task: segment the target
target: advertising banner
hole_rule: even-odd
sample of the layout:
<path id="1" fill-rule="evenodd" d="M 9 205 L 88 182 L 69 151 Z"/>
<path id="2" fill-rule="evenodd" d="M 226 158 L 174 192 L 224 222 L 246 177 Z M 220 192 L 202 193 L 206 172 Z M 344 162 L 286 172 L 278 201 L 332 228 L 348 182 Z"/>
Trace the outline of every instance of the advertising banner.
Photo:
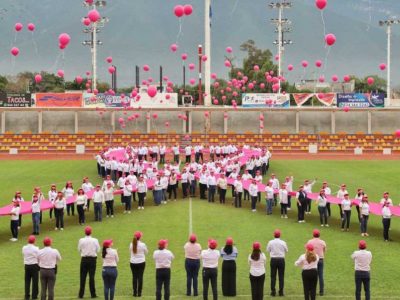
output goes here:
<path id="1" fill-rule="evenodd" d="M 289 108 L 290 106 L 290 95 L 288 94 L 283 94 L 261 93 L 257 94 L 255 93 L 246 93 L 242 94 L 242 107 L 270 107 Z"/>
<path id="2" fill-rule="evenodd" d="M 384 103 L 385 95 L 382 93 L 337 93 L 337 107 L 341 108 L 345 107 L 354 108 L 371 108 L 375 107 L 384 108 Z"/>
<path id="3" fill-rule="evenodd" d="M 36 93 L 34 98 L 36 107 L 82 107 L 83 103 L 82 102 L 83 95 L 80 93 Z"/>
<path id="4" fill-rule="evenodd" d="M 296 94 L 292 94 L 295 101 L 297 105 L 297 106 L 301 106 L 311 98 L 315 95 L 312 93 L 294 93 Z"/>
<path id="5" fill-rule="evenodd" d="M 101 94 L 93 95 L 95 94 L 85 93 L 83 96 L 84 107 L 101 108 L 112 108 L 129 107 L 156 108 L 174 108 L 178 107 L 178 95 L 175 93 L 167 93 L 169 94 L 161 93 L 157 94 L 154 98 L 150 98 L 146 93 L 140 93 L 137 97 L 133 98 L 126 96 L 117 95 Z"/>
<path id="6" fill-rule="evenodd" d="M 334 103 L 335 98 L 336 100 L 336 94 L 334 93 L 317 93 L 316 95 L 315 93 L 316 98 L 323 104 L 326 106 L 332 106 Z"/>
<path id="7" fill-rule="evenodd" d="M 10 93 L 0 92 L 0 107 L 29 107 L 32 105 L 32 101 L 31 94 L 27 93 L 23 94 L 15 93 Z"/>

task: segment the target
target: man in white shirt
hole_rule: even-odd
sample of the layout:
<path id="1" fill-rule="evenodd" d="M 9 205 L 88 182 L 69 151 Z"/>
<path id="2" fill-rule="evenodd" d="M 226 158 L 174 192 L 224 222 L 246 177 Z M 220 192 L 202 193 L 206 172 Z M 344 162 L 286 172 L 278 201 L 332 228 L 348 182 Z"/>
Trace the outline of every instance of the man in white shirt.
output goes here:
<path id="1" fill-rule="evenodd" d="M 153 256 L 155 261 L 156 269 L 156 300 L 162 300 L 162 288 L 164 285 L 164 299 L 169 299 L 170 295 L 170 288 L 171 268 L 171 264 L 174 257 L 173 253 L 166 249 L 167 245 L 167 240 L 160 240 L 158 243 L 158 250 L 154 251 Z"/>
<path id="2" fill-rule="evenodd" d="M 189 173 L 188 173 L 186 168 L 183 168 L 183 170 L 181 176 L 182 191 L 183 195 L 183 199 L 187 198 L 189 189 Z"/>
<path id="3" fill-rule="evenodd" d="M 54 293 L 54 288 L 56 280 L 56 273 L 57 263 L 61 260 L 61 256 L 58 250 L 51 248 L 52 241 L 49 237 L 45 237 L 43 241 L 44 247 L 43 249 L 39 250 L 38 257 L 38 262 L 40 269 L 41 293 L 41 299 L 55 300 Z"/>
<path id="4" fill-rule="evenodd" d="M 174 156 L 174 162 L 175 162 L 179 163 L 180 153 L 179 145 L 176 145 L 172 147 L 172 149 Z"/>
<path id="5" fill-rule="evenodd" d="M 92 237 L 92 228 L 89 226 L 87 226 L 84 231 L 85 231 L 85 237 L 80 239 L 78 245 L 78 250 L 81 256 L 80 271 L 80 287 L 79 291 L 78 298 L 83 298 L 84 296 L 86 281 L 87 274 L 89 274 L 89 284 L 91 296 L 92 298 L 96 298 L 95 279 L 96 266 L 97 254 L 100 250 L 98 239 Z"/>
<path id="6" fill-rule="evenodd" d="M 328 186 L 328 182 L 324 181 L 326 182 L 323 182 L 322 188 L 324 191 L 326 196 L 331 195 L 331 188 Z M 327 202 L 326 206 L 327 208 L 328 216 L 330 217 L 331 215 L 331 211 L 330 202 Z"/>
<path id="7" fill-rule="evenodd" d="M 252 212 L 256 212 L 256 206 L 258 195 L 258 190 L 257 181 L 254 179 L 252 179 L 252 183 L 248 186 L 250 187 L 248 188 L 251 200 L 251 206 Z"/>
<path id="8" fill-rule="evenodd" d="M 97 185 L 95 190 L 93 194 L 94 212 L 95 217 L 95 221 L 97 221 L 101 222 L 102 220 L 102 206 L 105 201 L 104 192 L 100 189 L 100 185 Z"/>
<path id="9" fill-rule="evenodd" d="M 241 203 L 243 191 L 243 187 L 242 178 L 240 174 L 239 174 L 235 180 L 233 184 L 235 201 L 235 206 L 236 208 L 241 207 Z"/>
<path id="10" fill-rule="evenodd" d="M 209 240 L 208 245 L 208 250 L 202 250 L 201 255 L 202 262 L 203 266 L 203 299 L 208 299 L 208 292 L 210 282 L 211 286 L 213 295 L 213 299 L 216 300 L 218 296 L 217 285 L 218 262 L 220 255 L 220 251 L 216 250 L 217 246 L 217 242 L 214 240 Z"/>
<path id="11" fill-rule="evenodd" d="M 356 290 L 355 292 L 356 296 L 356 300 L 361 300 L 361 288 L 364 284 L 365 296 L 365 300 L 370 300 L 370 265 L 372 260 L 372 256 L 371 252 L 366 250 L 367 246 L 366 242 L 363 240 L 359 240 L 359 250 L 354 252 L 350 257 L 354 260 L 355 266 L 355 280 Z"/>
<path id="12" fill-rule="evenodd" d="M 242 174 L 242 180 L 246 181 L 247 180 L 251 180 L 253 177 L 252 176 L 247 169 L 244 172 L 243 176 Z M 250 196 L 248 191 L 246 188 L 244 191 L 244 199 L 242 200 L 246 201 L 247 200 L 245 199 L 250 200 Z"/>
<path id="13" fill-rule="evenodd" d="M 270 182 L 271 180 L 272 182 L 272 188 L 275 190 L 279 190 L 280 186 L 279 180 L 277 179 L 275 174 L 271 174 Z M 277 206 L 277 194 L 274 193 L 274 205 Z"/>
<path id="14" fill-rule="evenodd" d="M 393 206 L 393 202 L 392 201 L 389 197 L 389 192 L 384 192 L 383 197 L 380 202 L 380 204 L 385 205 L 385 203 L 389 203 L 389 206 Z"/>
<path id="15" fill-rule="evenodd" d="M 305 180 L 304 183 L 304 190 L 306 193 L 307 194 L 311 194 L 312 192 L 312 188 L 316 181 L 316 179 L 311 182 L 309 180 Z M 306 203 L 306 209 L 305 213 L 307 214 L 311 214 L 311 199 L 308 197 L 307 196 Z"/>
<path id="16" fill-rule="evenodd" d="M 208 202 L 214 202 L 214 198 L 216 191 L 217 180 L 216 179 L 214 173 L 214 171 L 211 171 L 209 176 L 207 178 L 208 199 Z"/>
<path id="17" fill-rule="evenodd" d="M 270 264 L 271 270 L 270 277 L 271 275 L 271 296 L 276 296 L 276 287 L 275 289 L 276 282 L 276 278 L 277 272 L 279 279 L 279 296 L 284 296 L 284 284 L 285 262 L 285 256 L 288 251 L 288 248 L 286 242 L 280 239 L 281 235 L 280 229 L 279 231 L 278 229 L 274 231 L 274 239 L 269 241 L 266 249 L 269 253 L 271 258 Z"/>
<path id="18" fill-rule="evenodd" d="M 185 153 L 186 159 L 186 163 L 190 163 L 191 159 L 192 149 L 192 147 L 188 145 L 188 146 L 185 147 Z"/>
<path id="19" fill-rule="evenodd" d="M 28 244 L 22 248 L 22 252 L 24 260 L 25 270 L 25 299 L 30 299 L 30 285 L 32 281 L 32 299 L 38 299 L 38 293 L 39 273 L 38 258 L 39 252 L 39 248 L 35 244 L 36 238 L 32 234 L 28 239 Z"/>
<path id="20" fill-rule="evenodd" d="M 272 210 L 274 198 L 274 190 L 272 186 L 273 182 L 271 181 L 269 181 L 265 187 L 266 197 L 266 211 L 267 215 L 271 215 L 272 214 Z"/>

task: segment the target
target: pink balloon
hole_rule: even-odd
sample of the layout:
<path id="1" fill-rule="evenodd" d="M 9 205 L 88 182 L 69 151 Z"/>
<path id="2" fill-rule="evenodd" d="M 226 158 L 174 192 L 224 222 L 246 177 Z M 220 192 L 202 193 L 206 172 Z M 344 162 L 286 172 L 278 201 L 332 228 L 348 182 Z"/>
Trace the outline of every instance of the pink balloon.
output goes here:
<path id="1" fill-rule="evenodd" d="M 144 71 L 147 72 L 151 69 L 150 68 L 148 65 L 144 65 L 143 68 Z"/>
<path id="2" fill-rule="evenodd" d="M 18 32 L 22 30 L 23 28 L 23 24 L 19 23 L 16 23 L 15 26 L 15 30 Z"/>
<path id="3" fill-rule="evenodd" d="M 166 99 L 167 100 L 168 100 L 172 97 L 168 94 L 167 93 L 165 97 Z"/>
<path id="4" fill-rule="evenodd" d="M 231 67 L 231 62 L 229 60 L 225 60 L 224 65 L 227 67 Z"/>
<path id="5" fill-rule="evenodd" d="M 227 53 L 232 53 L 233 51 L 232 47 L 227 47 L 226 50 Z"/>
<path id="6" fill-rule="evenodd" d="M 211 76 L 211 78 L 215 80 L 216 78 L 217 80 L 217 74 L 216 73 L 212 73 Z"/>
<path id="7" fill-rule="evenodd" d="M 190 79 L 189 81 L 191 85 L 195 85 L 196 82 L 195 79 L 191 78 L 193 79 Z"/>
<path id="8" fill-rule="evenodd" d="M 331 45 L 335 44 L 336 40 L 336 36 L 334 34 L 330 33 L 329 35 L 328 33 L 325 37 L 325 41 L 328 46 L 333 46 Z"/>
<path id="9" fill-rule="evenodd" d="M 165 127 L 169 127 L 170 125 L 170 124 L 167 120 L 165 123 Z"/>
<path id="10" fill-rule="evenodd" d="M 18 56 L 19 52 L 20 52 L 19 49 L 20 48 L 14 47 L 13 47 L 10 52 L 12 52 L 10 53 L 14 56 Z"/>
<path id="11" fill-rule="evenodd" d="M 114 66 L 110 66 L 108 69 L 108 72 L 111 74 L 115 72 L 116 70 Z"/>
<path id="12" fill-rule="evenodd" d="M 261 121 L 264 121 L 264 115 L 261 114 L 259 117 L 260 122 Z"/>
<path id="13" fill-rule="evenodd" d="M 316 67 L 320 68 L 322 65 L 322 61 L 321 60 L 317 60 L 315 63 Z"/>
<path id="14" fill-rule="evenodd" d="M 203 62 L 206 62 L 208 59 L 209 58 L 205 55 L 203 55 L 201 59 L 202 59 Z"/>
<path id="15" fill-rule="evenodd" d="M 343 109 L 344 112 L 348 112 L 350 110 L 349 106 L 344 106 Z"/>
<path id="16" fill-rule="evenodd" d="M 181 59 L 185 61 L 188 57 L 189 56 L 185 53 L 184 53 L 181 55 Z"/>
<path id="17" fill-rule="evenodd" d="M 258 65 L 254 65 L 253 70 L 257 72 L 258 70 L 259 72 L 260 68 Z"/>
<path id="18" fill-rule="evenodd" d="M 219 103 L 220 102 L 216 99 L 214 99 L 213 102 L 214 105 L 218 105 Z"/>
<path id="19" fill-rule="evenodd" d="M 93 5 L 94 0 L 85 0 L 86 3 L 90 5 Z"/>
<path id="20" fill-rule="evenodd" d="M 332 79 L 333 82 L 337 82 L 338 80 L 338 76 L 337 75 L 333 75 L 332 78 Z"/>
<path id="21" fill-rule="evenodd" d="M 207 118 L 209 117 L 209 112 L 207 111 L 205 112 L 204 113 L 204 117 Z"/>
<path id="22" fill-rule="evenodd" d="M 367 80 L 368 85 L 370 85 L 370 86 L 374 84 L 375 81 L 373 77 L 368 77 Z"/>
<path id="23" fill-rule="evenodd" d="M 106 62 L 108 63 L 112 63 L 113 59 L 110 55 L 109 57 L 106 58 Z"/>
<path id="24" fill-rule="evenodd" d="M 288 71 L 292 71 L 294 68 L 292 64 L 289 64 L 288 67 Z"/>
<path id="25" fill-rule="evenodd" d="M 224 115 L 224 119 L 228 119 L 228 113 L 225 112 Z"/>
<path id="26" fill-rule="evenodd" d="M 29 23 L 27 26 L 28 30 L 32 32 L 35 30 L 35 25 L 33 23 Z"/>
<path id="27" fill-rule="evenodd" d="M 157 95 L 157 91 L 156 87 L 152 86 L 150 86 L 147 91 L 148 96 L 152 98 L 156 96 Z"/>
<path id="28" fill-rule="evenodd" d="M 304 60 L 303 59 L 302 63 L 301 63 L 304 68 L 306 68 L 308 65 L 308 61 Z"/>
<path id="29" fill-rule="evenodd" d="M 343 78 L 345 82 L 349 82 L 350 80 L 351 79 L 349 75 L 345 75 L 344 78 Z"/>
<path id="30" fill-rule="evenodd" d="M 382 63 L 379 65 L 380 70 L 382 70 L 382 71 L 386 69 L 386 64 Z"/>
<path id="31" fill-rule="evenodd" d="M 316 0 L 315 3 L 317 8 L 321 10 L 322 10 L 326 7 L 327 3 L 327 0 Z"/>
<path id="32" fill-rule="evenodd" d="M 60 70 L 57 71 L 57 75 L 61 78 L 65 77 L 64 76 L 64 71 L 60 69 Z"/>
<path id="33" fill-rule="evenodd" d="M 90 76 L 91 74 L 91 72 L 87 71 L 86 70 L 86 74 L 85 72 L 86 76 Z"/>
<path id="34" fill-rule="evenodd" d="M 254 84 L 253 83 L 249 83 L 248 86 L 249 89 L 253 89 L 254 88 Z"/>
<path id="35" fill-rule="evenodd" d="M 396 137 L 400 137 L 400 130 L 396 130 L 395 133 Z"/>
<path id="36" fill-rule="evenodd" d="M 83 78 L 80 76 L 76 76 L 75 80 L 78 85 L 79 85 L 83 82 Z"/>
<path id="37" fill-rule="evenodd" d="M 155 113 L 151 116 L 155 119 L 159 118 L 158 117 L 158 114 L 156 113 Z"/>
<path id="38" fill-rule="evenodd" d="M 187 16 L 191 15 L 193 11 L 193 9 L 192 5 L 186 4 L 188 5 L 184 5 L 184 14 Z"/>
<path id="39" fill-rule="evenodd" d="M 275 60 L 278 61 L 279 61 L 279 55 L 275 55 Z"/>
<path id="40" fill-rule="evenodd" d="M 195 68 L 195 64 L 191 63 L 189 65 L 189 70 L 194 70 Z"/>
<path id="41" fill-rule="evenodd" d="M 120 124 L 124 123 L 124 120 L 121 116 L 118 120 L 118 121 Z"/>
<path id="42" fill-rule="evenodd" d="M 69 35 L 67 33 L 63 33 L 59 35 L 59 43 L 62 45 L 67 46 L 69 43 L 71 39 Z"/>
<path id="43" fill-rule="evenodd" d="M 170 48 L 172 52 L 176 52 L 178 48 L 178 45 L 176 44 L 172 44 L 170 47 Z"/>
<path id="44" fill-rule="evenodd" d="M 179 18 L 183 16 L 185 12 L 184 11 L 184 6 L 180 5 L 176 5 L 174 8 L 174 12 L 175 16 Z"/>
<path id="45" fill-rule="evenodd" d="M 83 20 L 83 24 L 86 26 L 88 26 L 92 23 L 91 22 L 89 18 L 84 18 Z"/>
<path id="46" fill-rule="evenodd" d="M 91 20 L 90 21 L 94 23 L 98 21 L 101 17 L 100 13 L 95 9 L 88 11 L 87 17 Z"/>
<path id="47" fill-rule="evenodd" d="M 39 83 L 42 81 L 42 76 L 40 74 L 36 74 L 34 78 L 36 83 L 38 84 Z"/>
<path id="48" fill-rule="evenodd" d="M 325 78 L 322 74 L 319 78 L 319 82 L 321 83 L 325 82 Z"/>
<path id="49" fill-rule="evenodd" d="M 264 89 L 265 88 L 265 84 L 263 83 L 261 83 L 260 86 L 261 89 Z"/>
<path id="50" fill-rule="evenodd" d="M 274 92 L 280 91 L 279 90 L 279 85 L 280 84 L 277 83 L 273 84 L 272 88 Z"/>

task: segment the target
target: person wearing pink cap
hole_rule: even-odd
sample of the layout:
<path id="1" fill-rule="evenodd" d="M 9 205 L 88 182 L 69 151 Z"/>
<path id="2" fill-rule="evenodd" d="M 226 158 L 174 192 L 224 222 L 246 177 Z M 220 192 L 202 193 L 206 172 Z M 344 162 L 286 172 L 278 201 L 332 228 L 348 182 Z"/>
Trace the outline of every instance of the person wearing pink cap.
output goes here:
<path id="1" fill-rule="evenodd" d="M 370 207 L 368 201 L 368 195 L 366 194 L 364 194 L 360 203 L 359 202 L 360 216 L 360 222 L 361 236 L 369 236 L 369 234 L 367 232 L 369 215 L 370 211 Z"/>
<path id="2" fill-rule="evenodd" d="M 145 268 L 146 263 L 145 262 L 146 258 L 144 257 L 148 254 L 148 250 L 146 244 L 141 241 L 142 235 L 141 231 L 136 231 L 134 235 L 133 239 L 129 246 L 130 256 L 130 266 L 132 274 L 132 278 L 133 294 L 134 297 L 141 297 L 142 293 L 143 283 L 143 276 Z"/>
<path id="3" fill-rule="evenodd" d="M 362 285 L 364 286 L 365 296 L 365 300 L 370 300 L 370 265 L 372 261 L 372 253 L 367 250 L 367 245 L 364 240 L 360 240 L 358 245 L 359 251 L 354 251 L 351 257 L 354 261 L 355 267 L 355 287 L 356 285 L 355 294 L 355 300 L 361 300 L 361 289 Z"/>
<path id="4" fill-rule="evenodd" d="M 208 300 L 208 293 L 210 282 L 211 284 L 212 292 L 214 300 L 218 299 L 217 281 L 218 271 L 218 263 L 220 255 L 220 251 L 216 250 L 217 246 L 217 241 L 212 239 L 208 240 L 208 249 L 202 251 L 201 254 L 203 269 L 202 275 L 203 279 L 203 300 Z"/>
<path id="5" fill-rule="evenodd" d="M 164 286 L 164 299 L 169 300 L 170 296 L 170 290 L 171 268 L 172 261 L 174 257 L 173 253 L 169 250 L 167 248 L 168 241 L 164 239 L 158 241 L 158 250 L 155 250 L 153 254 L 153 259 L 155 260 L 156 270 L 156 300 L 162 300 L 162 289 Z"/>
<path id="6" fill-rule="evenodd" d="M 314 228 L 313 233 L 313 238 L 307 242 L 307 245 L 311 244 L 314 248 L 315 253 L 318 255 L 319 259 L 317 267 L 319 284 L 319 295 L 322 296 L 324 295 L 324 259 L 327 247 L 326 246 L 326 242 L 321 239 L 320 238 L 320 231 Z"/>
<path id="7" fill-rule="evenodd" d="M 319 258 L 317 254 L 315 253 L 313 244 L 306 244 L 306 250 L 305 254 L 302 254 L 295 263 L 295 266 L 302 267 L 302 277 L 303 285 L 305 300 L 316 300 L 316 290 L 318 278 L 318 273 L 317 269 Z"/>
<path id="8" fill-rule="evenodd" d="M 81 187 L 77 192 L 76 203 L 78 215 L 78 221 L 80 225 L 86 224 L 85 223 L 85 209 L 87 208 L 88 202 L 87 196 L 86 196 L 84 191 Z"/>
<path id="9" fill-rule="evenodd" d="M 265 254 L 261 250 L 261 246 L 259 242 L 253 242 L 253 249 L 252 253 L 248 256 L 248 262 L 250 266 L 250 278 L 251 288 L 252 300 L 262 300 L 264 296 L 265 269 L 266 262 L 266 258 Z"/>
<path id="10" fill-rule="evenodd" d="M 62 190 L 62 192 L 64 195 L 65 200 L 68 201 L 70 197 L 72 197 L 74 194 L 74 189 L 71 181 L 68 181 L 65 186 Z M 67 214 L 69 217 L 71 213 L 73 217 L 74 216 L 75 208 L 74 202 L 70 202 L 72 203 L 67 204 L 66 208 L 67 212 Z"/>
<path id="11" fill-rule="evenodd" d="M 346 231 L 349 231 L 350 220 L 351 216 L 351 211 L 352 203 L 350 199 L 349 198 L 349 194 L 347 193 L 344 194 L 344 198 L 341 202 L 342 214 L 342 221 L 341 230 L 344 231 L 345 231 L 345 225 L 346 227 Z"/>
<path id="12" fill-rule="evenodd" d="M 85 237 L 81 238 L 78 243 L 78 250 L 80 254 L 81 258 L 80 269 L 80 287 L 78 295 L 79 298 L 83 298 L 85 290 L 86 280 L 87 275 L 89 274 L 89 286 L 92 299 L 96 297 L 95 280 L 96 266 L 97 258 L 97 254 L 100 250 L 98 239 L 92 237 L 92 228 L 89 226 L 87 226 L 84 231 L 85 233 Z"/>
<path id="13" fill-rule="evenodd" d="M 37 195 L 33 195 L 32 200 L 31 206 L 32 214 L 32 220 L 33 230 L 32 234 L 35 235 L 39 235 L 40 220 L 40 216 L 41 212 L 40 203 L 39 199 Z"/>
<path id="14" fill-rule="evenodd" d="M 274 201 L 274 189 L 272 186 L 273 182 L 272 181 L 268 181 L 267 185 L 265 186 L 265 190 L 266 196 L 265 194 L 266 206 L 266 211 L 267 215 L 273 214 L 272 213 L 272 209 Z"/>
<path id="15" fill-rule="evenodd" d="M 321 227 L 325 226 L 328 227 L 329 227 L 328 222 L 328 210 L 327 208 L 329 203 L 326 197 L 324 189 L 321 189 L 319 195 L 317 199 L 318 210 L 319 214 Z"/>
<path id="16" fill-rule="evenodd" d="M 62 192 L 60 191 L 59 191 L 55 200 L 54 201 L 54 213 L 56 221 L 56 225 L 55 230 L 64 230 L 64 212 L 66 208 L 66 201 Z"/>
<path id="17" fill-rule="evenodd" d="M 10 225 L 10 226 L 12 237 L 10 240 L 10 241 L 14 242 L 18 240 L 19 223 L 20 213 L 20 203 L 17 201 L 13 201 L 13 205 L 9 214 L 11 216 Z"/>
<path id="18" fill-rule="evenodd" d="M 22 198 L 21 193 L 20 191 L 16 191 L 14 198 L 12 200 L 13 203 L 18 202 L 20 204 L 20 203 L 25 201 L 23 197 Z M 22 224 L 22 214 L 19 214 L 18 219 L 17 229 L 19 230 L 21 228 Z M 19 205 L 18 205 L 19 208 L 21 206 Z"/>
<path id="19" fill-rule="evenodd" d="M 274 239 L 269 241 L 266 249 L 271 258 L 270 263 L 271 272 L 270 270 L 271 284 L 271 296 L 276 296 L 276 279 L 277 273 L 279 280 L 279 296 L 284 296 L 284 286 L 285 264 L 285 258 L 287 251 L 288 253 L 288 248 L 286 242 L 281 239 L 281 232 L 278 228 L 274 232 Z"/>
<path id="20" fill-rule="evenodd" d="M 221 256 L 223 261 L 222 264 L 222 290 L 223 296 L 228 297 L 232 297 L 236 296 L 236 259 L 238 255 L 238 250 L 234 245 L 233 238 L 227 238 L 225 246 L 221 250 Z"/>
<path id="21" fill-rule="evenodd" d="M 57 196 L 57 192 L 56 185 L 55 184 L 51 184 L 51 187 L 49 192 L 48 193 L 48 201 L 50 201 L 53 205 L 55 200 Z M 50 208 L 49 212 L 49 216 L 51 220 L 52 219 L 54 208 Z"/>
<path id="22" fill-rule="evenodd" d="M 38 258 L 39 252 L 39 248 L 35 244 L 36 238 L 32 234 L 28 239 L 28 244 L 22 247 L 22 252 L 24 261 L 25 273 L 25 299 L 28 300 L 30 299 L 30 287 L 32 281 L 32 299 L 38 299 L 39 271 Z"/>
<path id="23" fill-rule="evenodd" d="M 103 243 L 102 255 L 103 261 L 103 265 L 102 276 L 104 284 L 104 296 L 105 300 L 114 300 L 115 286 L 116 280 L 118 276 L 117 265 L 119 261 L 119 257 L 116 249 L 112 248 L 113 244 L 113 240 L 105 240 Z"/>
<path id="24" fill-rule="evenodd" d="M 193 284 L 193 296 L 198 296 L 198 275 L 200 267 L 201 244 L 197 243 L 197 238 L 195 234 L 191 234 L 189 237 L 189 241 L 184 245 L 185 257 L 185 266 L 187 277 L 187 290 L 186 295 L 191 297 L 191 289 Z"/>
<path id="25" fill-rule="evenodd" d="M 391 222 L 391 217 L 392 215 L 390 207 L 390 203 L 388 201 L 384 203 L 384 204 L 381 211 L 382 213 L 383 234 L 384 241 L 386 242 L 390 241 L 389 237 L 389 233 Z"/>
<path id="26" fill-rule="evenodd" d="M 38 257 L 38 263 L 40 270 L 41 292 L 41 299 L 44 300 L 48 299 L 49 300 L 55 300 L 54 294 L 54 290 L 56 279 L 56 275 L 57 263 L 61 260 L 61 256 L 58 250 L 51 247 L 53 241 L 49 237 L 45 237 L 43 241 L 44 247 L 43 249 L 39 250 Z"/>

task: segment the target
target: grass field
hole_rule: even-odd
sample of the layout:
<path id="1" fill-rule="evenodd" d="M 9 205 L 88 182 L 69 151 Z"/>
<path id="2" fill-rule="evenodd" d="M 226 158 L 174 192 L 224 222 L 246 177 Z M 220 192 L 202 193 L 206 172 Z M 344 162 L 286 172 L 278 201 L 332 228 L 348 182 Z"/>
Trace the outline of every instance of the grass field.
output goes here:
<path id="1" fill-rule="evenodd" d="M 275 210 L 272 216 L 264 215 L 264 205 L 259 205 L 257 213 L 251 213 L 247 202 L 242 210 L 232 207 L 228 196 L 228 203 L 224 205 L 207 203 L 194 198 L 192 202 L 192 226 L 202 245 L 206 246 L 207 238 L 214 237 L 222 247 L 226 237 L 232 236 L 239 251 L 237 281 L 239 299 L 251 299 L 247 260 L 253 241 L 260 241 L 264 249 L 275 228 L 282 229 L 282 238 L 288 242 L 289 250 L 286 262 L 285 291 L 286 299 L 303 299 L 300 271 L 293 263 L 303 251 L 305 242 L 309 239 L 314 228 L 320 228 L 315 206 L 311 216 L 306 216 L 306 224 L 296 224 L 296 209 L 291 211 L 288 219 L 281 219 Z M 152 254 L 159 238 L 168 238 L 170 250 L 175 254 L 172 270 L 171 292 L 174 299 L 186 299 L 183 246 L 189 233 L 189 200 L 179 200 L 160 207 L 153 207 L 150 194 L 144 211 L 135 210 L 131 215 L 123 215 L 118 196 L 116 217 L 99 223 L 93 222 L 92 210 L 86 217 L 94 230 L 94 236 L 100 239 L 112 238 L 120 256 L 119 273 L 116 289 L 116 299 L 131 298 L 131 278 L 128 247 L 134 231 L 139 230 L 144 233 L 143 239 Z M 314 192 L 319 188 L 323 180 L 329 181 L 333 192 L 342 181 L 347 184 L 349 191 L 353 196 L 357 187 L 363 187 L 372 199 L 380 199 L 383 191 L 391 191 L 391 197 L 398 205 L 399 194 L 398 187 L 400 162 L 392 161 L 273 161 L 270 171 L 276 173 L 280 180 L 292 173 L 295 177 L 295 187 L 305 179 L 319 177 Z M 50 183 L 57 183 L 60 188 L 68 180 L 72 180 L 77 187 L 83 176 L 90 176 L 94 184 L 98 182 L 94 161 L 1 161 L 0 176 L 3 187 L 0 191 L 1 205 L 9 204 L 15 190 L 22 190 L 24 198 L 29 200 L 33 186 L 42 186 L 42 190 L 47 193 Z M 328 243 L 328 252 L 325 262 L 325 273 L 326 299 L 354 299 L 353 263 L 349 256 L 356 248 L 360 236 L 354 208 L 350 233 L 342 233 L 339 228 L 338 208 L 333 207 L 333 216 L 330 220 L 331 228 L 321 228 L 322 238 Z M 399 222 L 396 217 L 392 220 L 391 238 L 395 241 L 388 243 L 383 243 L 380 217 L 373 216 L 369 223 L 370 237 L 366 238 L 373 256 L 371 289 L 373 299 L 400 299 L 400 288 L 397 284 L 400 264 L 397 259 L 400 248 Z M 59 265 L 56 287 L 56 299 L 76 299 L 79 285 L 79 255 L 76 248 L 78 239 L 83 236 L 83 228 L 77 224 L 77 217 L 66 217 L 65 232 L 55 232 L 53 221 L 48 220 L 48 212 L 44 212 L 45 217 L 41 230 L 40 240 L 46 235 L 53 238 L 55 248 L 60 250 L 63 260 Z M 10 243 L 9 217 L 0 218 L 0 264 L 3 276 L 0 288 L 0 299 L 23 299 L 23 267 L 21 249 L 32 228 L 29 214 L 24 219 L 19 241 L 15 243 Z M 154 263 L 149 254 L 145 273 L 144 298 L 154 299 L 155 289 L 155 276 Z M 96 279 L 98 295 L 102 296 L 101 268 L 98 267 Z M 268 267 L 264 294 L 269 295 L 269 267 Z M 219 272 L 219 292 L 221 293 Z"/>

